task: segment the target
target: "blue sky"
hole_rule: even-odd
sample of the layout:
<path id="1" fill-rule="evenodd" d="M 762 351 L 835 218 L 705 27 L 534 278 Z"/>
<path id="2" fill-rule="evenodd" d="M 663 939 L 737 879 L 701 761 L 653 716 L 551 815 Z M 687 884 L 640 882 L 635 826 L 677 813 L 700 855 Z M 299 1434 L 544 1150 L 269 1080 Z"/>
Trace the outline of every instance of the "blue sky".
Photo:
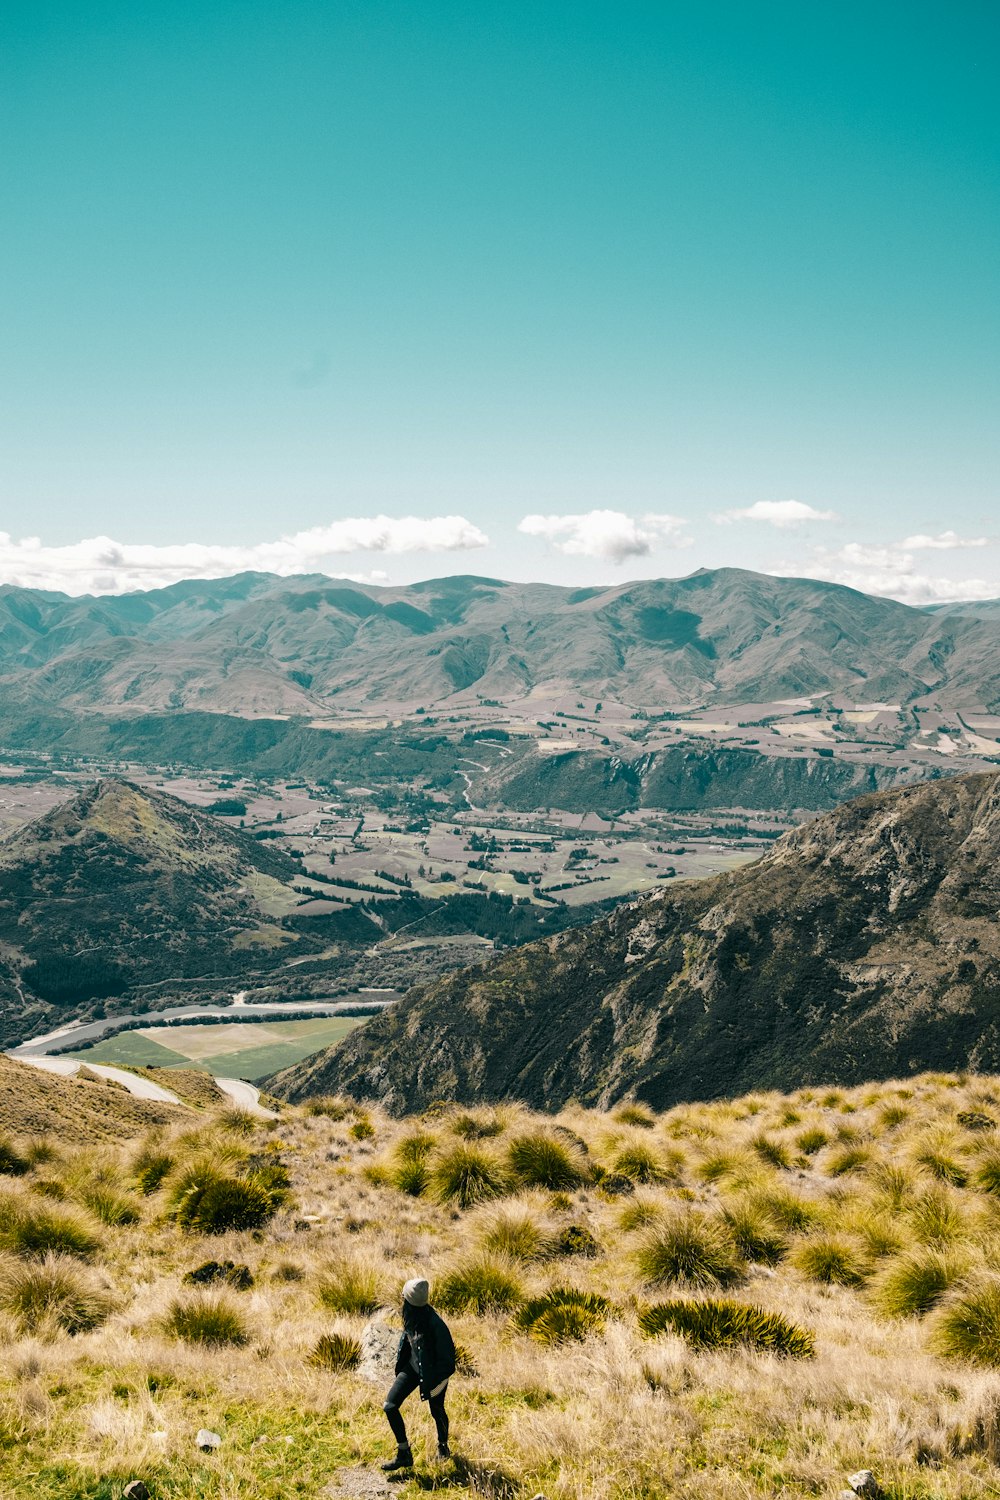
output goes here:
<path id="1" fill-rule="evenodd" d="M 1000 10 L 992 3 L 627 3 L 305 3 L 106 3 L 6 0 L 0 22 L 0 578 L 78 590 L 146 586 L 184 574 L 256 566 L 334 571 L 398 581 L 456 571 L 585 583 L 731 564 L 831 577 L 913 600 L 1000 594 L 1000 377 Z"/>

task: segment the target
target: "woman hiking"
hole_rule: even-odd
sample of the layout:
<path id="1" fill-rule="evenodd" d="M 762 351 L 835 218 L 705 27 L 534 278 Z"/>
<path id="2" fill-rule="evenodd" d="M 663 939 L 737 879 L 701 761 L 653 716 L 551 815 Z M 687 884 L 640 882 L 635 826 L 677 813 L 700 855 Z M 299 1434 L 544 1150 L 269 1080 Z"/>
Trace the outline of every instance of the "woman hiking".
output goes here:
<path id="1" fill-rule="evenodd" d="M 422 1401 L 427 1400 L 436 1426 L 439 1458 L 450 1458 L 449 1424 L 445 1403 L 448 1382 L 456 1367 L 455 1348 L 448 1326 L 429 1304 L 429 1284 L 424 1278 L 414 1278 L 404 1284 L 402 1313 L 404 1330 L 398 1348 L 395 1369 L 395 1380 L 386 1397 L 384 1411 L 398 1446 L 396 1457 L 381 1466 L 384 1471 L 389 1472 L 412 1466 L 413 1460 L 400 1405 L 419 1386 Z"/>

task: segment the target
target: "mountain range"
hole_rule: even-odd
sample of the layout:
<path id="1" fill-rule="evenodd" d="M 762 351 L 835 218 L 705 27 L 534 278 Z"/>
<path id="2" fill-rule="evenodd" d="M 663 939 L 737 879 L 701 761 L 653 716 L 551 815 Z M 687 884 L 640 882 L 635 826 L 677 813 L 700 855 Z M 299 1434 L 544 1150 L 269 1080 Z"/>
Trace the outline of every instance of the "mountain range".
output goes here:
<path id="1" fill-rule="evenodd" d="M 408 707 L 573 693 L 634 704 L 766 701 L 829 692 L 867 701 L 914 702 L 931 696 L 943 707 L 1000 707 L 997 611 L 988 604 L 949 611 L 922 610 L 825 582 L 722 569 L 700 570 L 687 577 L 581 589 L 462 576 L 387 588 L 315 576 L 283 578 L 251 573 L 214 581 L 188 581 L 146 593 L 83 598 L 11 586 L 0 587 L 0 703 L 141 712 L 200 709 L 227 714 L 313 716 L 337 709 L 390 703 Z"/>
<path id="2" fill-rule="evenodd" d="M 602 1107 L 631 1096 L 663 1109 L 679 1101 L 906 1075 L 928 1068 L 1000 1070 L 1000 775 L 991 772 L 920 784 L 856 799 L 786 835 L 758 862 L 710 879 L 673 883 L 587 927 L 553 936 L 416 990 L 342 1044 L 276 1077 L 273 1088 L 293 1099 L 337 1091 L 379 1100 L 396 1112 L 424 1109 L 435 1100 L 478 1101 L 517 1098 L 553 1110 L 573 1100 Z"/>

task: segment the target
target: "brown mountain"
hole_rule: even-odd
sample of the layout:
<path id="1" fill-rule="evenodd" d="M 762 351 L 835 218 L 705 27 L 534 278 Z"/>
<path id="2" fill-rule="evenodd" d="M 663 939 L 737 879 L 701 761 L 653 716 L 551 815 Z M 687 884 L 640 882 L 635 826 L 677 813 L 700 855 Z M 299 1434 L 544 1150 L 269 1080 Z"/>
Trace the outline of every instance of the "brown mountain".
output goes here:
<path id="1" fill-rule="evenodd" d="M 420 1109 L 436 1099 L 481 1100 L 516 1098 L 554 1108 L 573 1098 L 600 1106 L 633 1095 L 661 1109 L 681 1100 L 909 1074 L 926 1068 L 1000 1070 L 1000 776 L 994 772 L 921 784 L 857 799 L 787 835 L 760 862 L 712 879 L 674 884 L 586 928 L 564 933 L 417 990 L 342 1045 L 278 1076 L 273 1087 L 293 1099 L 340 1090 L 381 1100 L 396 1111 Z"/>
<path id="2" fill-rule="evenodd" d="M 1000 706 L 996 614 L 924 611 L 827 583 L 720 568 L 679 579 L 630 582 L 608 588 L 575 589 L 462 576 L 397 587 L 373 587 L 322 577 L 281 578 L 253 573 L 211 582 L 191 581 L 151 592 L 118 597 L 78 598 L 11 587 L 0 588 L 0 698 L 8 704 L 144 712 L 189 709 L 240 714 L 317 715 L 343 705 L 460 703 L 477 695 L 509 701 L 533 692 L 615 697 L 630 703 L 765 701 L 835 690 L 864 700 L 915 701 L 932 692 L 943 707 Z"/>
<path id="3" fill-rule="evenodd" d="M 107 778 L 0 842 L 0 1041 L 5 1045 L 89 1010 L 102 1001 L 166 979 L 223 976 L 244 965 L 249 954 L 273 948 L 279 940 L 265 909 L 297 872 L 292 860 L 174 797 L 139 788 L 124 780 Z"/>

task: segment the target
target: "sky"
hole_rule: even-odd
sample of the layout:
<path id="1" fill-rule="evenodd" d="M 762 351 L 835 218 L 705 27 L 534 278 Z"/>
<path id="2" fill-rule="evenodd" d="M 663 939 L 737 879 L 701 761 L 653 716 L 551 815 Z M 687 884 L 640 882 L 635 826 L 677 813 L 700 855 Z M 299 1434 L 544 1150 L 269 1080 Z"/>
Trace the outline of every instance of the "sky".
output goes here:
<path id="1" fill-rule="evenodd" d="M 1000 10 L 995 1 L 665 0 L 649 3 L 338 0 L 5 0 L 0 19 L 0 581 L 78 592 L 115 592 L 247 569 L 325 573 L 396 583 L 457 572 L 588 585 L 727 565 L 826 578 L 917 604 L 1000 595 Z"/>

